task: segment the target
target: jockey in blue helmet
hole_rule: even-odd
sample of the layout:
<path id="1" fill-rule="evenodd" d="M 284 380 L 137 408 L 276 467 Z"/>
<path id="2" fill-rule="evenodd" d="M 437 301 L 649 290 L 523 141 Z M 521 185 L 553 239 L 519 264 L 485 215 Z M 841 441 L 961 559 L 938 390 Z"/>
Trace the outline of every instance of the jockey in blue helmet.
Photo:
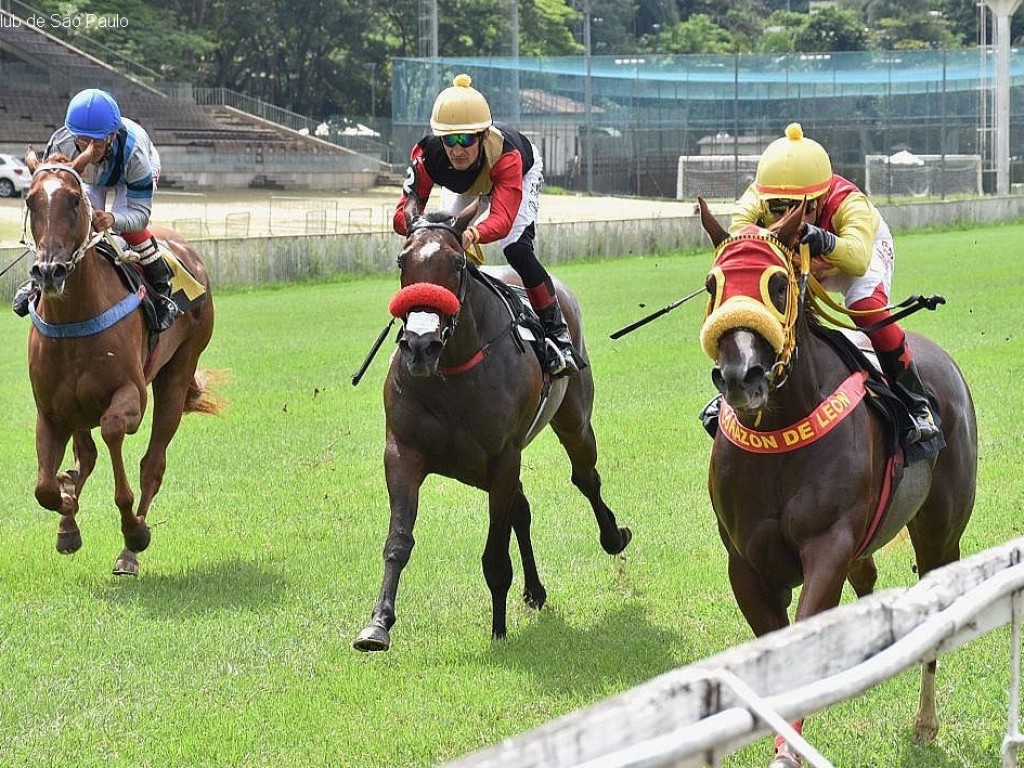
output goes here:
<path id="1" fill-rule="evenodd" d="M 43 160 L 56 152 L 78 161 L 86 192 L 93 206 L 93 227 L 96 232 L 113 228 L 139 256 L 139 263 L 154 292 L 153 299 L 157 314 L 158 331 L 168 328 L 180 312 L 170 295 L 171 271 L 148 228 L 156 182 L 160 171 L 159 156 L 148 134 L 138 123 L 123 117 L 117 102 L 111 93 L 90 87 L 79 92 L 69 101 L 63 126 L 54 131 L 43 154 Z M 14 311 L 22 316 L 27 313 L 28 303 L 37 288 L 30 282 L 21 287 L 14 298 Z M 105 210 L 109 191 L 115 192 L 110 211 Z M 30 149 L 30 166 L 35 167 L 34 151 Z"/>

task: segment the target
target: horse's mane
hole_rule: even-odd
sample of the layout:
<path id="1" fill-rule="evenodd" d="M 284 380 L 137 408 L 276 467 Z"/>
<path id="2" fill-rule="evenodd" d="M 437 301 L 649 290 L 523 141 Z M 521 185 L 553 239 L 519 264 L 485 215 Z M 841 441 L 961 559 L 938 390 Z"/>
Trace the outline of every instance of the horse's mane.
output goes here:
<path id="1" fill-rule="evenodd" d="M 61 152 L 54 152 L 46 158 L 46 162 L 56 164 L 71 164 L 72 159 Z"/>
<path id="2" fill-rule="evenodd" d="M 430 223 L 442 223 L 451 224 L 455 217 L 455 214 L 442 210 L 438 210 L 421 214 L 421 218 Z"/>

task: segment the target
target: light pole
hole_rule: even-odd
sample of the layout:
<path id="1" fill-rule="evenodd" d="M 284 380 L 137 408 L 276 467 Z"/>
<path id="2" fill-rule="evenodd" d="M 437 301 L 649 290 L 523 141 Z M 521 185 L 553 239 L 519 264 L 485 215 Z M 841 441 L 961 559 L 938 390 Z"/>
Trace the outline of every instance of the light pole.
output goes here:
<path id="1" fill-rule="evenodd" d="M 584 0 L 584 37 L 585 59 L 585 115 L 586 137 L 585 155 L 586 169 L 586 189 L 588 194 L 593 194 L 593 178 L 592 174 L 593 154 L 593 128 L 592 109 L 593 103 L 591 65 L 592 48 L 591 31 L 591 11 L 590 0 Z"/>
<path id="2" fill-rule="evenodd" d="M 984 0 L 984 4 L 990 8 L 995 16 L 996 72 L 995 107 L 996 116 L 995 132 L 994 163 L 996 170 L 996 193 L 1002 195 L 1009 194 L 1009 127 L 1010 119 L 1009 88 L 1010 18 L 1020 5 L 1022 0 Z"/>

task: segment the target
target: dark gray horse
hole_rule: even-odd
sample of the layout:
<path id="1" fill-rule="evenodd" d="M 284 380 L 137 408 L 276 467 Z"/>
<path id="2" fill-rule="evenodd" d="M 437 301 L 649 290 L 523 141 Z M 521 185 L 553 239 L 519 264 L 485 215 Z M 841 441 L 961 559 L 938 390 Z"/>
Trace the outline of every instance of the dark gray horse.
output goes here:
<path id="1" fill-rule="evenodd" d="M 516 536 L 523 566 L 525 603 L 541 608 L 547 596 L 538 574 L 530 536 L 531 510 L 520 481 L 522 449 L 549 423 L 571 459 L 572 481 L 590 502 L 599 525 L 601 546 L 611 555 L 623 551 L 632 537 L 629 528 L 618 527 L 614 515 L 601 498 L 601 479 L 596 469 L 597 449 L 591 422 L 594 386 L 589 366 L 573 378 L 549 379 L 529 345 L 520 345 L 506 303 L 468 267 L 460 236 L 477 211 L 476 201 L 458 215 L 437 212 L 421 218 L 413 203 L 406 212 L 410 234 L 398 259 L 402 288 L 391 302 L 391 312 L 405 323 L 384 387 L 386 430 L 384 464 L 391 511 L 390 529 L 383 549 L 384 573 L 380 595 L 367 625 L 352 644 L 359 651 L 388 650 L 391 640 L 389 632 L 396 619 L 395 602 L 400 576 L 411 555 L 420 488 L 428 474 L 441 474 L 488 492 L 490 525 L 481 563 L 492 600 L 492 637 L 506 636 L 506 600 L 514 576 L 509 551 L 512 531 Z M 556 282 L 558 297 L 579 352 L 585 355 L 578 302 L 564 287 Z M 509 283 L 517 279 L 514 271 L 506 268 L 496 274 Z"/>

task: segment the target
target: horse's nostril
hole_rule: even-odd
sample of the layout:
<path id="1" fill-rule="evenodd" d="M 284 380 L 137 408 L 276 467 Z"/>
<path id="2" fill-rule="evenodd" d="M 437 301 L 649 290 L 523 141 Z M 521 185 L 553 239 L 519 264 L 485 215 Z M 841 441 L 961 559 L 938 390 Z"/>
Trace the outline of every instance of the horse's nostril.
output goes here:
<path id="1" fill-rule="evenodd" d="M 765 377 L 765 370 L 759 365 L 752 365 L 747 371 L 744 377 L 744 384 L 748 386 L 756 386 L 762 382 Z"/>

